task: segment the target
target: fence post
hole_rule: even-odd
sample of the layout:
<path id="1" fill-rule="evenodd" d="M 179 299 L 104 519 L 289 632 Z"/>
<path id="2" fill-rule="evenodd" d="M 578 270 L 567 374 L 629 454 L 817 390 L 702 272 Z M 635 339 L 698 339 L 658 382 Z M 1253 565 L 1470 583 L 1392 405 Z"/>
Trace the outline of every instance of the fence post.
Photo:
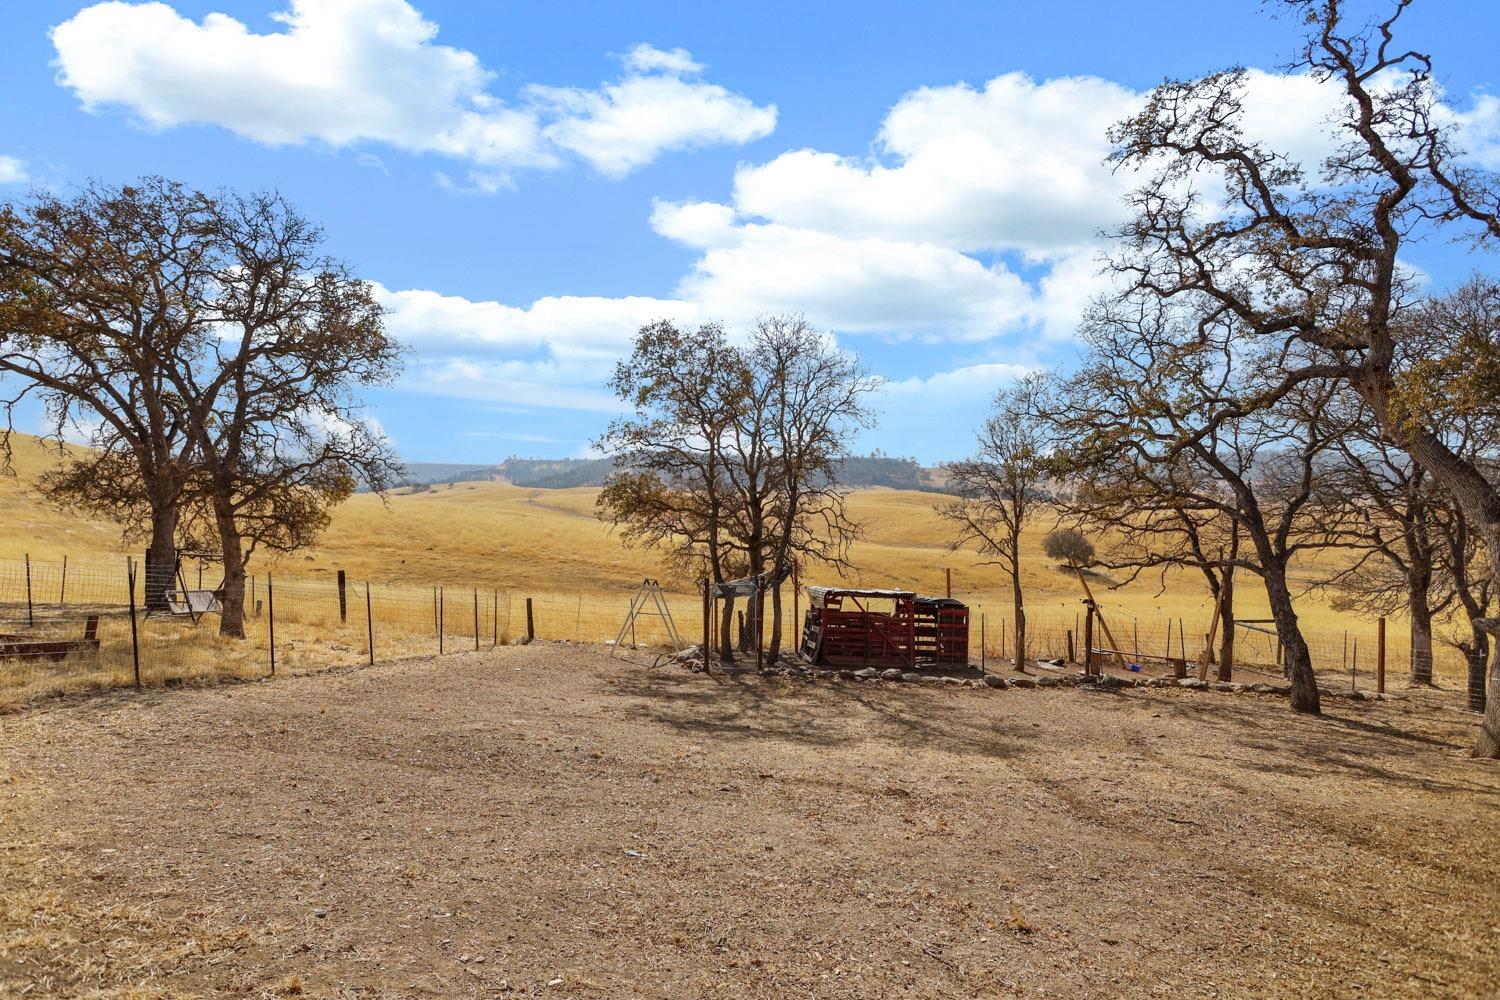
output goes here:
<path id="1" fill-rule="evenodd" d="M 702 589 L 703 637 L 702 647 L 705 671 L 708 666 L 708 660 L 710 645 L 711 599 L 710 583 L 706 577 L 701 580 Z"/>
<path id="2" fill-rule="evenodd" d="M 133 565 L 127 558 L 127 580 L 128 584 L 133 666 L 135 688 L 142 687 L 140 669 L 135 597 L 134 599 L 135 573 Z"/>
<path id="3" fill-rule="evenodd" d="M 1090 604 L 1086 609 L 1084 639 L 1084 656 L 1085 676 L 1092 676 L 1094 671 L 1093 660 L 1093 634 L 1094 612 L 1093 606 Z"/>
<path id="4" fill-rule="evenodd" d="M 526 612 L 527 634 L 528 642 L 535 640 L 535 632 L 533 610 L 533 599 L 530 597 L 526 597 Z"/>
<path id="5" fill-rule="evenodd" d="M 62 565 L 59 604 L 65 606 L 66 585 L 68 556 L 64 553 Z"/>
<path id="6" fill-rule="evenodd" d="M 341 624 L 347 623 L 346 582 L 346 572 L 342 569 L 337 570 L 337 584 L 339 607 Z"/>
<path id="7" fill-rule="evenodd" d="M 366 587 L 367 619 L 367 638 L 369 661 L 370 666 L 375 665 L 375 653 L 373 641 L 373 628 L 372 605 L 370 590 L 370 586 L 367 580 Z"/>
<path id="8" fill-rule="evenodd" d="M 479 609 L 477 587 L 473 592 L 473 611 L 474 633 L 474 648 L 477 652 L 480 648 L 479 627 Z"/>
<path id="9" fill-rule="evenodd" d="M 981 620 L 980 663 L 981 674 L 986 673 L 986 651 L 985 647 L 986 633 L 986 619 L 985 615 L 982 611 L 980 616 Z"/>
<path id="10" fill-rule="evenodd" d="M 438 628 L 439 650 L 440 656 L 444 651 L 444 635 L 446 623 L 445 606 L 445 595 L 444 588 L 440 586 L 438 589 L 438 604 L 437 608 L 438 620 Z"/>
<path id="11" fill-rule="evenodd" d="M 1074 634 L 1073 630 L 1067 630 L 1066 637 L 1067 661 L 1070 663 L 1077 663 L 1074 644 Z"/>
<path id="12" fill-rule="evenodd" d="M 268 572 L 267 593 L 269 632 L 270 675 L 275 676 L 276 669 L 275 652 L 274 609 L 274 591 L 273 574 Z"/>
<path id="13" fill-rule="evenodd" d="M 802 645 L 804 626 L 800 611 L 800 588 L 799 573 L 795 560 L 792 567 L 793 605 L 793 631 L 797 640 L 796 645 L 799 650 Z"/>
<path id="14" fill-rule="evenodd" d="M 1386 619 L 1383 615 L 1378 621 L 1377 642 L 1377 693 L 1385 693 L 1386 641 Z"/>
<path id="15" fill-rule="evenodd" d="M 34 627 L 34 623 L 31 569 L 29 559 L 29 552 L 24 555 L 25 561 L 25 570 L 27 601 L 28 623 L 29 628 Z"/>
<path id="16" fill-rule="evenodd" d="M 492 648 L 498 646 L 498 590 L 494 590 L 492 599 L 493 601 L 493 625 Z"/>

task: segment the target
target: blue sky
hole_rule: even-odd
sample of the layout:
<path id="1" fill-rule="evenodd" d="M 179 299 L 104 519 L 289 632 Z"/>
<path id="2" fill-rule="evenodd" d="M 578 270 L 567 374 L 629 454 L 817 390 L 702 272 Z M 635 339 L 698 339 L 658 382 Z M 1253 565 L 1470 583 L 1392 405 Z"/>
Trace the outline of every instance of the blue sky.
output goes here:
<path id="1" fill-rule="evenodd" d="M 1235 63 L 1252 67 L 1253 119 L 1284 148 L 1313 157 L 1325 138 L 1321 97 L 1307 80 L 1279 72 L 1295 46 L 1295 24 L 1268 19 L 1252 0 L 803 4 L 458 3 L 451 0 L 184 0 L 150 4 L 0 1 L 0 195 L 157 173 L 203 187 L 278 188 L 327 228 L 331 248 L 381 288 L 393 330 L 413 347 L 401 385 L 373 394 L 370 409 L 407 459 L 479 462 L 582 454 L 613 412 L 601 385 L 636 325 L 651 318 L 718 319 L 741 330 L 764 311 L 801 310 L 888 379 L 880 427 L 854 444 L 935 462 L 963 455 L 995 389 L 1027 366 L 1068 364 L 1077 312 L 1099 288 L 1097 230 L 1114 222 L 1125 183 L 1101 168 L 1104 129 L 1162 77 L 1195 75 Z M 1406 38 L 1436 55 L 1440 80 L 1480 162 L 1500 167 L 1500 5 L 1478 0 L 1421 0 L 1410 16 Z M 1458 246 L 1421 245 L 1411 259 L 1440 288 L 1484 265 Z"/>

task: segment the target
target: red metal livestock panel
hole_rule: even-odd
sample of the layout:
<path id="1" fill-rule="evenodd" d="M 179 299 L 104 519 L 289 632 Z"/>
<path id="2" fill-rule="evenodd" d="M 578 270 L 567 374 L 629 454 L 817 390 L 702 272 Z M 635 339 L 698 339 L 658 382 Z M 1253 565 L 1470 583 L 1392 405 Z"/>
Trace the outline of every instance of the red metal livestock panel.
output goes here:
<path id="1" fill-rule="evenodd" d="M 811 601 L 804 624 L 802 653 L 814 663 L 831 666 L 913 669 L 928 666 L 966 666 L 968 657 L 968 610 L 958 600 L 921 597 L 905 591 L 808 588 Z"/>

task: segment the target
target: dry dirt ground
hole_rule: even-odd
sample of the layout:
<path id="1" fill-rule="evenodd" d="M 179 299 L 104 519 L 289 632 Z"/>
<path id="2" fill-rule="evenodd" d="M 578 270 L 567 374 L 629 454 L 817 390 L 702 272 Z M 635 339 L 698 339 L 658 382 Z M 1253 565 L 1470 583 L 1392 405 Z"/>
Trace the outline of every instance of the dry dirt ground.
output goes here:
<path id="1" fill-rule="evenodd" d="M 1446 696 L 1373 704 L 1330 702 L 1324 719 L 1293 718 L 1282 698 L 1178 691 L 974 690 L 700 675 L 609 660 L 598 649 L 541 644 L 264 683 L 106 695 L 0 716 L 0 994 L 36 996 L 595 997 L 1496 996 L 1500 976 L 1500 768 L 1463 756 L 1474 722 Z"/>

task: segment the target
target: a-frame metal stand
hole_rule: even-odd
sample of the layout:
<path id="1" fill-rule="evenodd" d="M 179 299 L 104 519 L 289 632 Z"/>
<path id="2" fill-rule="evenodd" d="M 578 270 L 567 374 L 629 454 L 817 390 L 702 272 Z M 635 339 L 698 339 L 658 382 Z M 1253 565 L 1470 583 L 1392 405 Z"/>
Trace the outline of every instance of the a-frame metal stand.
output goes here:
<path id="1" fill-rule="evenodd" d="M 630 608 L 617 636 L 611 652 L 611 657 L 616 657 L 623 644 L 627 631 L 631 636 L 631 647 L 635 649 L 635 622 L 640 617 L 656 617 L 661 619 L 675 650 L 679 652 L 685 648 L 677 631 L 662 589 L 656 579 L 644 579 L 631 602 Z"/>

